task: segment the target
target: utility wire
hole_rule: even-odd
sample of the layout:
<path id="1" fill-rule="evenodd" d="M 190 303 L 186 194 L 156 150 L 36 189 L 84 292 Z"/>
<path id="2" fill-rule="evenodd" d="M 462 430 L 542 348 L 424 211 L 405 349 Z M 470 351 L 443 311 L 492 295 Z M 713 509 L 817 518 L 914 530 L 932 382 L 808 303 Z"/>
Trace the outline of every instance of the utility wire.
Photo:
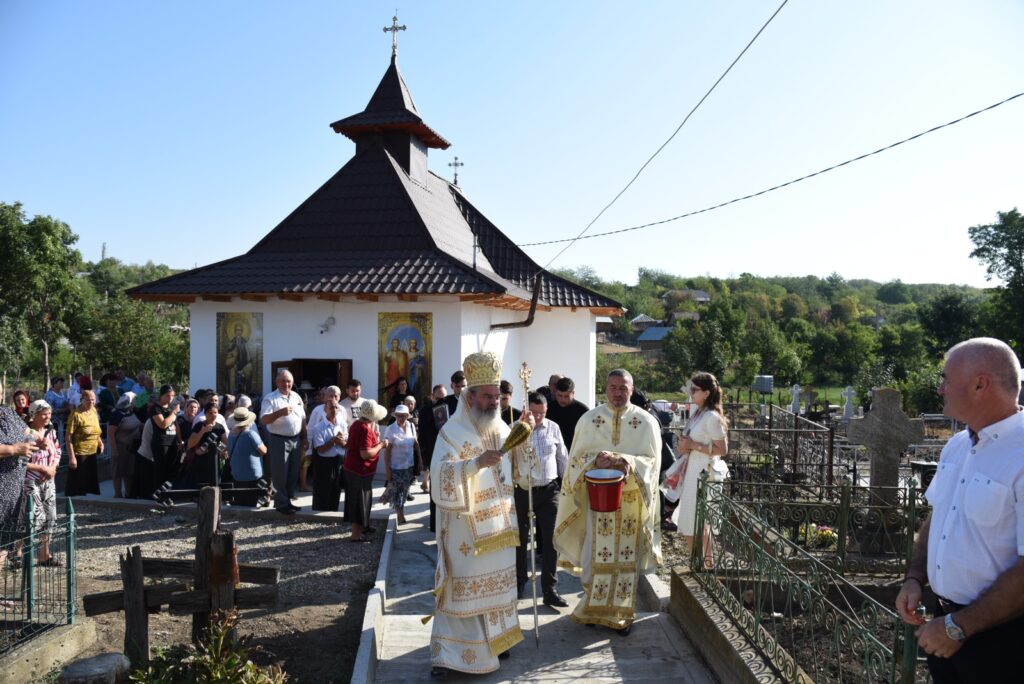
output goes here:
<path id="1" fill-rule="evenodd" d="M 788 2 L 788 0 L 784 0 L 727 68 L 704 95 L 690 111 L 674 131 L 643 164 L 625 186 L 598 213 L 576 237 L 571 239 L 554 241 L 552 242 L 570 242 L 542 267 L 544 271 L 578 240 L 583 238 L 585 234 L 601 217 L 636 181 L 649 165 L 676 136 L 691 117 L 717 87 L 779 13 Z M 550 244 L 548 243 L 530 243 L 534 244 Z"/>
<path id="2" fill-rule="evenodd" d="M 1020 92 L 1003 100 L 949 122 L 934 127 L 886 146 L 828 167 L 757 192 L 704 208 L 669 218 L 644 224 L 585 236 L 581 235 L 571 238 L 519 244 L 520 247 L 537 246 L 569 242 L 573 243 L 582 239 L 589 239 L 619 234 L 665 224 L 747 200 L 775 191 L 881 153 L 939 130 L 946 128 L 993 109 L 1023 96 L 1024 92 Z M 565 251 L 566 247 L 559 254 Z"/>

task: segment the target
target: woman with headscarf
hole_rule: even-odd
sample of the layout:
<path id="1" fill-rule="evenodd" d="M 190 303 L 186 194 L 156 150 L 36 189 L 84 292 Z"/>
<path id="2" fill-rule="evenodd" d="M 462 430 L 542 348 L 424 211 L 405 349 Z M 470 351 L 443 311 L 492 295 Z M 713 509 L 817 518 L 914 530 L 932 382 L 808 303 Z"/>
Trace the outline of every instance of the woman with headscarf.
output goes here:
<path id="1" fill-rule="evenodd" d="M 12 408 L 0 405 L 0 563 L 4 560 L 4 549 L 21 533 L 17 531 L 21 496 L 28 458 L 39 450 L 38 435 L 33 435 L 25 423 Z M 2 383 L 0 383 L 0 401 L 4 395 Z"/>
<path id="2" fill-rule="evenodd" d="M 58 567 L 62 564 L 51 555 L 49 545 L 50 536 L 56 524 L 56 496 L 54 480 L 61 457 L 61 451 L 54 426 L 51 424 L 52 412 L 50 405 L 45 400 L 38 400 L 29 405 L 29 428 L 42 438 L 37 444 L 41 448 L 31 455 L 25 475 L 22 502 L 22 516 L 24 520 L 27 515 L 27 501 L 30 496 L 33 502 L 33 519 L 27 522 L 39 538 L 38 565 Z M 17 553 L 20 557 L 20 545 Z"/>
<path id="3" fill-rule="evenodd" d="M 367 400 L 359 407 L 359 418 L 350 425 L 343 468 L 345 472 L 345 519 L 352 525 L 352 534 L 347 541 L 354 542 L 370 541 L 363 533 L 371 533 L 376 530 L 369 526 L 372 503 L 372 484 L 381 450 L 387 447 L 387 440 L 381 440 L 378 426 L 378 422 L 387 416 L 387 409 L 372 400 Z"/>
<path id="4" fill-rule="evenodd" d="M 112 479 L 115 497 L 122 498 L 132 491 L 132 482 L 137 450 L 141 441 L 143 426 L 133 410 L 135 394 L 129 391 L 118 398 L 115 409 L 110 418 L 107 430 L 107 441 L 110 446 Z"/>
<path id="5" fill-rule="evenodd" d="M 95 407 L 96 395 L 91 389 L 83 389 L 79 406 L 70 416 L 66 428 L 66 445 L 69 469 L 65 489 L 65 496 L 72 496 L 88 494 L 100 494 L 97 466 L 97 457 L 104 449 L 98 414 Z"/>
<path id="6" fill-rule="evenodd" d="M 679 503 L 672 515 L 672 520 L 677 526 L 685 548 L 692 546 L 695 529 L 698 484 L 701 473 L 707 471 L 712 482 L 720 482 L 728 475 L 728 469 L 723 459 L 728 452 L 727 437 L 728 422 L 723 413 L 721 388 L 715 376 L 706 372 L 698 372 L 691 377 L 688 390 L 693 403 L 698 407 L 691 415 L 686 427 L 679 439 L 677 447 L 680 458 L 667 472 L 663 489 L 668 499 L 678 498 Z M 711 554 L 709 526 L 705 525 L 702 532 L 705 563 L 709 568 L 713 561 Z"/>
<path id="7" fill-rule="evenodd" d="M 29 393 L 23 389 L 17 389 L 12 396 L 12 401 L 15 411 L 20 418 L 27 423 L 28 417 L 28 409 L 31 402 Z"/>

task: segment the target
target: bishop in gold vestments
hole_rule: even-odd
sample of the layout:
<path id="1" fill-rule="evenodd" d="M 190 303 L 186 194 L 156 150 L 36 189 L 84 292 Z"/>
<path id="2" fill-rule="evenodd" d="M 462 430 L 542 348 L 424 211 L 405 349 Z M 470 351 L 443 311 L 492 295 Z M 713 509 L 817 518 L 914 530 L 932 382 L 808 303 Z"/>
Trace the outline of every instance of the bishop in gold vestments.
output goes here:
<path id="1" fill-rule="evenodd" d="M 559 564 L 581 577 L 584 592 L 572 615 L 577 623 L 602 625 L 628 633 L 636 614 L 636 598 L 639 575 L 661 564 L 658 486 L 661 444 L 660 425 L 651 414 L 629 403 L 633 379 L 627 371 L 615 370 L 608 375 L 606 386 L 608 402 L 589 411 L 578 421 L 571 449 L 556 524 L 554 544 L 559 554 Z M 591 511 L 584 475 L 588 470 L 610 467 L 626 472 L 621 507 L 617 512 L 604 513 Z"/>
<path id="2" fill-rule="evenodd" d="M 520 543 L 513 499 L 513 477 L 510 455 L 501 456 L 498 452 L 510 430 L 497 413 L 501 363 L 492 353 L 471 354 L 464 362 L 468 390 L 461 393 L 457 411 L 440 431 L 431 463 L 431 496 L 437 506 L 437 563 L 435 575 L 435 610 L 431 638 L 431 659 L 435 674 L 441 676 L 446 669 L 472 673 L 486 673 L 498 669 L 498 656 L 523 639 L 518 622 L 515 547 Z M 521 459 L 518 448 L 511 453 Z"/>

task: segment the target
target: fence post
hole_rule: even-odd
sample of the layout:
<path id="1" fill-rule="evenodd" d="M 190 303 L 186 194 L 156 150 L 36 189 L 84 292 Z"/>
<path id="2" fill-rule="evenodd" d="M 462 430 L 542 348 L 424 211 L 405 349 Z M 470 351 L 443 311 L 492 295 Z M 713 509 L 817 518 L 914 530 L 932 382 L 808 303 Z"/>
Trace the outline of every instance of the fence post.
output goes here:
<path id="1" fill-rule="evenodd" d="M 35 577 L 34 566 L 35 544 L 34 521 L 34 499 L 30 492 L 22 494 L 27 497 L 26 502 L 26 520 L 27 528 L 26 541 L 22 550 L 22 580 L 26 595 L 26 622 L 31 624 L 33 620 L 35 604 Z"/>
<path id="2" fill-rule="evenodd" d="M 691 571 L 704 569 L 702 542 L 703 536 L 702 532 L 698 535 L 697 529 L 702 531 L 708 502 L 707 501 L 707 478 L 705 472 L 701 472 L 698 477 L 698 482 L 697 501 L 694 530 L 692 532 L 690 562 Z"/>
<path id="3" fill-rule="evenodd" d="M 847 551 L 847 539 L 850 529 L 851 484 L 847 483 L 843 483 L 841 491 L 840 511 L 838 525 L 837 555 L 839 560 L 840 573 L 844 573 Z"/>
<path id="4" fill-rule="evenodd" d="M 134 667 L 142 667 L 150 658 L 148 634 L 148 613 L 145 603 L 142 557 L 140 546 L 135 546 L 126 550 L 126 554 L 120 557 L 120 566 L 123 585 L 125 623 L 124 652 Z"/>
<path id="5" fill-rule="evenodd" d="M 903 623 L 901 619 L 902 631 L 896 630 L 897 646 L 902 635 L 902 656 L 900 660 L 899 683 L 904 684 L 913 684 L 915 680 L 918 648 L 913 626 Z M 902 570 L 904 574 L 909 567 L 912 559 L 916 521 L 916 484 L 912 478 L 906 489 L 907 504 L 906 509 L 906 541 L 905 564 Z"/>
<path id="6" fill-rule="evenodd" d="M 835 432 L 834 428 L 830 426 L 829 429 L 829 433 L 827 451 L 827 455 L 828 471 L 827 482 L 829 486 L 834 486 L 834 446 Z"/>
<path id="7" fill-rule="evenodd" d="M 76 607 L 76 588 L 75 565 L 76 524 L 74 508 L 71 497 L 66 497 L 66 508 L 67 526 L 65 537 L 66 556 L 65 560 L 66 568 L 66 589 L 67 621 L 69 625 L 75 621 Z"/>

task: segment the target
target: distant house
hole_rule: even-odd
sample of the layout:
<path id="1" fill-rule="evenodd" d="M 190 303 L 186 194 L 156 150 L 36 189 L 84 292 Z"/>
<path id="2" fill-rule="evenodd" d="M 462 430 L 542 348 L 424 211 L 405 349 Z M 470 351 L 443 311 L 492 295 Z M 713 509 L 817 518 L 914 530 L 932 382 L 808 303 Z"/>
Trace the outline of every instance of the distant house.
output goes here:
<path id="1" fill-rule="evenodd" d="M 651 359 L 656 359 L 660 357 L 664 338 L 665 338 L 673 328 L 664 326 L 653 326 L 646 329 L 638 338 L 638 343 L 644 356 Z"/>
<path id="2" fill-rule="evenodd" d="M 644 331 L 653 326 L 660 325 L 661 322 L 645 314 L 640 314 L 629 321 L 635 332 L 640 332 Z"/>
<path id="3" fill-rule="evenodd" d="M 690 300 L 698 304 L 707 304 L 711 302 L 711 297 L 709 293 L 705 291 L 697 289 L 676 289 L 667 291 L 659 298 L 663 301 L 675 301 Z"/>
<path id="4" fill-rule="evenodd" d="M 699 321 L 701 317 L 700 312 L 682 311 L 677 311 L 670 314 L 669 321 L 673 323 L 677 321 L 684 320 Z"/>

